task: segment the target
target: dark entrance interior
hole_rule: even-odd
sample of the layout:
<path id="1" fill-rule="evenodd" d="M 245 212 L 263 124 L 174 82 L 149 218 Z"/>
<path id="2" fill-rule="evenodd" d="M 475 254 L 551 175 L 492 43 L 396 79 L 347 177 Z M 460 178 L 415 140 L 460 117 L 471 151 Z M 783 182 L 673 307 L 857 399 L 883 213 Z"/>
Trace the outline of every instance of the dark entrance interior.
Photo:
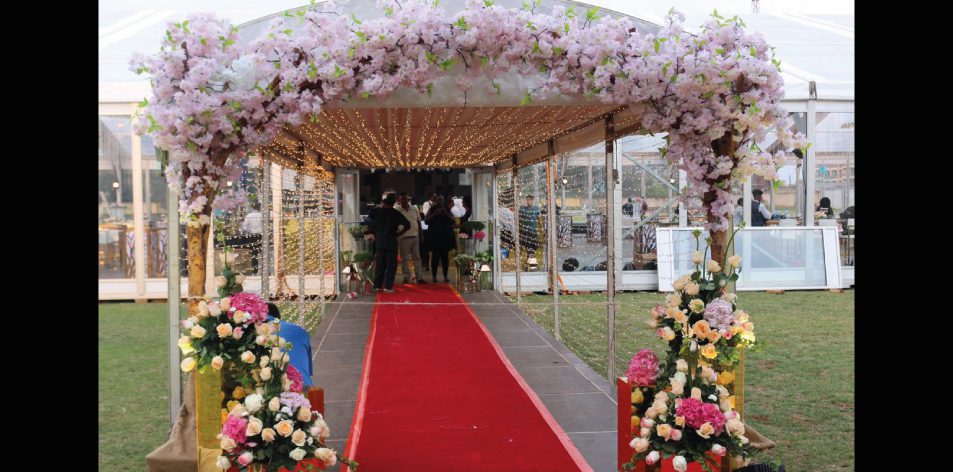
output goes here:
<path id="1" fill-rule="evenodd" d="M 412 196 L 412 204 L 422 204 L 430 192 L 435 192 L 448 198 L 455 197 L 472 196 L 472 187 L 471 174 L 466 173 L 465 169 L 450 169 L 426 171 L 419 170 L 411 171 L 392 171 L 361 169 L 360 174 L 360 199 L 361 203 L 360 210 L 361 215 L 366 214 L 371 207 L 379 203 L 381 197 L 385 191 L 406 192 Z"/>

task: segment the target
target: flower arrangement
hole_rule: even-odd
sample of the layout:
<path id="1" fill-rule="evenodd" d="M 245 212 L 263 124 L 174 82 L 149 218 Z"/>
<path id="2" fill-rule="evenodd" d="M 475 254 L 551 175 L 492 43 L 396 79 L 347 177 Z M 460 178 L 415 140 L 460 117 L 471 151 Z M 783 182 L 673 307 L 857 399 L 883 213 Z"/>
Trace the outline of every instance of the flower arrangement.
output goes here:
<path id="1" fill-rule="evenodd" d="M 254 363 L 269 343 L 281 346 L 283 341 L 277 337 L 277 323 L 266 323 L 267 315 L 267 304 L 256 294 L 243 292 L 230 297 L 224 297 L 216 301 L 200 301 L 195 315 L 180 322 L 184 333 L 177 343 L 184 356 L 180 366 L 185 373 L 197 369 L 203 372 L 209 366 L 220 371 L 226 363 L 249 375 Z"/>
<path id="2" fill-rule="evenodd" d="M 705 470 L 711 471 L 711 455 L 723 457 L 730 454 L 744 459 L 754 452 L 746 437 L 744 424 L 735 409 L 733 391 L 734 368 L 740 361 L 741 350 L 755 345 L 754 326 L 746 312 L 737 308 L 735 294 L 727 291 L 728 284 L 736 281 L 740 272 L 741 257 L 736 255 L 726 258 L 726 268 L 713 260 L 705 260 L 706 254 L 698 250 L 700 231 L 692 233 L 696 239 L 696 250 L 691 258 L 696 270 L 672 282 L 676 293 L 667 296 L 664 305 L 658 305 L 651 312 L 650 325 L 657 328 L 658 335 L 669 344 L 666 357 L 660 365 L 650 350 L 640 351 L 634 358 L 627 374 L 636 387 L 654 386 L 641 401 L 636 411 L 643 416 L 633 420 L 638 428 L 638 435 L 630 444 L 636 452 L 626 469 L 631 470 L 636 462 L 642 460 L 651 466 L 665 457 L 672 457 L 675 470 L 685 472 L 688 462 L 699 461 Z"/>
<path id="3" fill-rule="evenodd" d="M 266 355 L 261 358 L 255 377 L 257 382 L 253 393 L 244 397 L 244 402 L 234 404 L 223 425 L 219 438 L 223 454 L 217 458 L 216 465 L 223 470 L 235 464 L 242 468 L 257 465 L 260 470 L 271 472 L 282 469 L 294 470 L 299 461 L 320 460 L 326 468 L 335 465 L 339 459 L 356 468 L 355 463 L 342 457 L 334 450 L 326 447 L 324 443 L 330 434 L 328 426 L 321 414 L 311 410 L 310 401 L 295 388 L 294 371 L 287 354 L 275 348 L 270 356 Z"/>
<path id="4" fill-rule="evenodd" d="M 476 231 L 482 231 L 487 226 L 481 221 L 466 221 L 460 225 L 461 231 L 471 232 Z"/>
<path id="5" fill-rule="evenodd" d="M 469 235 L 466 233 L 461 231 L 461 232 L 458 233 L 458 238 L 461 239 L 469 239 Z"/>
<path id="6" fill-rule="evenodd" d="M 486 233 L 482 230 L 478 230 L 473 234 L 473 238 L 478 241 L 482 241 L 486 238 Z"/>

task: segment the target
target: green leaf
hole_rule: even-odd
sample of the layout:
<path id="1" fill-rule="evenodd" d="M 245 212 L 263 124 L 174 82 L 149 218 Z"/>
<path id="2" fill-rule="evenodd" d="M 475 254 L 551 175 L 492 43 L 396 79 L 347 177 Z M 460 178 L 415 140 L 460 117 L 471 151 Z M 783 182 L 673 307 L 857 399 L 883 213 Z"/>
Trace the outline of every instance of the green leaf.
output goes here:
<path id="1" fill-rule="evenodd" d="M 558 56 L 563 54 L 564 50 L 563 48 L 559 47 L 554 47 L 553 50 L 553 55 Z"/>
<path id="2" fill-rule="evenodd" d="M 524 106 L 528 105 L 533 101 L 529 92 L 526 92 L 520 103 L 520 106 Z"/>
<path id="3" fill-rule="evenodd" d="M 362 22 L 358 19 L 357 18 L 353 12 L 351 13 L 351 17 L 354 23 L 360 25 Z"/>
<path id="4" fill-rule="evenodd" d="M 724 48 L 716 48 L 716 53 L 720 55 L 724 55 L 726 51 Z"/>
<path id="5" fill-rule="evenodd" d="M 432 93 L 433 85 L 432 83 L 428 84 L 427 85 L 427 91 L 428 97 L 432 97 Z"/>
<path id="6" fill-rule="evenodd" d="M 200 39 L 200 43 L 204 46 L 207 46 L 207 39 L 205 37 L 201 37 Z"/>
<path id="7" fill-rule="evenodd" d="M 357 31 L 356 33 L 355 31 L 356 36 L 360 39 L 362 43 L 365 42 L 367 42 L 367 37 L 365 32 L 361 31 Z"/>
<path id="8" fill-rule="evenodd" d="M 567 22 L 564 25 L 564 32 L 568 33 L 570 30 L 570 24 L 571 23 Z"/>
<path id="9" fill-rule="evenodd" d="M 660 47 L 661 43 L 659 39 L 657 38 L 656 38 L 653 43 L 653 47 L 655 52 L 657 53 L 660 51 Z"/>
<path id="10" fill-rule="evenodd" d="M 481 66 L 487 66 L 489 61 L 489 58 L 486 56 L 480 56 Z"/>
<path id="11" fill-rule="evenodd" d="M 336 63 L 335 65 L 335 70 L 333 76 L 334 78 L 338 78 L 344 75 L 345 71 L 345 70 L 340 68 Z"/>
<path id="12" fill-rule="evenodd" d="M 528 28 L 533 31 L 537 31 L 537 28 L 533 25 L 531 21 L 527 21 L 527 28 Z"/>
<path id="13" fill-rule="evenodd" d="M 389 7 L 386 7 L 385 10 L 385 16 L 388 17 L 392 16 L 393 14 L 393 8 Z"/>
<path id="14" fill-rule="evenodd" d="M 719 19 L 723 19 L 723 17 L 722 16 L 718 14 L 717 9 L 714 9 L 712 16 Z"/>
<path id="15" fill-rule="evenodd" d="M 576 6 L 571 6 L 567 9 L 566 13 L 566 17 L 569 18 L 574 18 L 576 15 L 574 8 Z"/>
<path id="16" fill-rule="evenodd" d="M 434 64 L 437 60 L 437 56 L 432 53 L 428 51 L 423 51 L 425 52 L 425 56 L 429 63 Z"/>
<path id="17" fill-rule="evenodd" d="M 502 94 L 501 93 L 501 88 L 500 84 L 494 81 L 491 81 L 492 86 L 496 89 L 498 95 Z"/>
<path id="18" fill-rule="evenodd" d="M 755 46 L 751 46 L 750 49 L 750 55 L 753 57 L 757 56 L 757 50 Z"/>
<path id="19" fill-rule="evenodd" d="M 667 71 L 668 69 L 672 64 L 672 62 L 671 61 L 664 63 L 662 69 L 662 73 L 663 77 L 667 75 Z"/>
<path id="20" fill-rule="evenodd" d="M 439 5 L 440 0 L 434 0 L 433 5 L 434 9 L 435 8 Z"/>
<path id="21" fill-rule="evenodd" d="M 308 75 L 309 79 L 313 80 L 316 78 L 317 72 L 317 68 L 315 63 L 312 59 L 309 64 L 308 67 Z M 352 47 L 350 51 L 354 51 Z"/>
<path id="22" fill-rule="evenodd" d="M 280 70 L 281 69 L 281 65 L 280 61 L 277 61 L 273 64 L 275 64 L 275 68 L 276 70 Z"/>
<path id="23" fill-rule="evenodd" d="M 137 104 L 141 108 L 148 106 L 149 102 L 147 98 L 145 98 Z"/>
<path id="24" fill-rule="evenodd" d="M 368 92 L 362 92 L 361 95 L 362 98 L 367 99 L 370 95 L 370 93 Z"/>
<path id="25" fill-rule="evenodd" d="M 525 0 L 523 0 L 521 8 L 524 10 L 531 10 L 531 7 L 529 3 Z"/>
<path id="26" fill-rule="evenodd" d="M 286 30 L 282 30 L 281 32 L 289 36 L 291 36 L 292 32 L 292 30 L 290 29 L 284 29 Z"/>
<path id="27" fill-rule="evenodd" d="M 495 0 L 484 0 L 484 5 L 487 7 L 492 7 L 495 2 Z"/>
<path id="28" fill-rule="evenodd" d="M 593 21 L 597 19 L 598 19 L 598 15 L 599 7 L 595 7 L 591 9 L 588 9 L 586 15 L 587 21 Z"/>
<path id="29" fill-rule="evenodd" d="M 230 107 L 237 111 L 241 110 L 242 108 L 241 104 L 239 103 L 240 102 L 234 101 L 230 103 Z"/>
<path id="30" fill-rule="evenodd" d="M 452 68 L 452 66 L 458 61 L 455 59 L 447 59 L 449 60 L 442 61 L 439 66 L 441 70 L 448 71 Z"/>
<path id="31" fill-rule="evenodd" d="M 539 47 L 539 43 L 538 41 L 534 41 L 533 47 L 531 51 L 531 54 L 537 53 L 541 53 L 542 52 L 540 48 Z"/>
<path id="32" fill-rule="evenodd" d="M 463 30 L 467 30 L 469 29 L 469 25 L 466 21 L 465 17 L 461 16 L 457 20 L 453 25 Z"/>

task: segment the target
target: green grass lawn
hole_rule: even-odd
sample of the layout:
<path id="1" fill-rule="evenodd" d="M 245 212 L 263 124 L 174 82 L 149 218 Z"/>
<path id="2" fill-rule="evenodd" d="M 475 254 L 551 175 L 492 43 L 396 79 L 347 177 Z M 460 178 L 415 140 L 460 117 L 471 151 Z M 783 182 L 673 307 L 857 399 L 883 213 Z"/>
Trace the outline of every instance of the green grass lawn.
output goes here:
<path id="1" fill-rule="evenodd" d="M 790 471 L 841 471 L 854 469 L 854 292 L 849 290 L 842 293 L 819 291 L 790 291 L 780 295 L 760 292 L 739 292 L 739 305 L 751 314 L 759 342 L 763 343 L 764 350 L 747 353 L 746 358 L 746 419 L 767 437 L 777 442 L 778 447 L 762 456 L 764 460 L 781 459 Z M 562 341 L 578 356 L 603 375 L 607 372 L 607 348 L 605 295 L 573 295 L 560 297 L 561 302 L 595 304 L 559 306 Z M 649 310 L 664 299 L 664 294 L 643 292 L 618 294 L 616 375 L 623 375 L 633 354 L 643 348 L 650 348 L 661 355 L 665 346 L 646 323 Z M 552 308 L 539 305 L 524 305 L 523 309 L 541 325 L 552 332 L 554 323 Z M 523 296 L 528 303 L 552 302 L 551 296 Z"/>
<path id="2" fill-rule="evenodd" d="M 169 399 L 167 316 L 166 304 L 101 303 L 99 309 L 99 471 L 105 472 L 146 471 L 145 456 L 166 441 L 168 435 Z"/>

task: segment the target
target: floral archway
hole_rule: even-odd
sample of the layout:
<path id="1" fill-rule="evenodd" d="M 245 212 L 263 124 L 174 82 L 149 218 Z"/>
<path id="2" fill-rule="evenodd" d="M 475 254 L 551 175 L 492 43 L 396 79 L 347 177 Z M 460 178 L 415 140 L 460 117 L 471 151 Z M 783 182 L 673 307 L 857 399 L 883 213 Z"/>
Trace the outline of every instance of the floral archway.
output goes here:
<path id="1" fill-rule="evenodd" d="M 384 16 L 363 20 L 328 2 L 284 13 L 268 26 L 267 33 L 249 42 L 240 41 L 238 28 L 210 14 L 196 15 L 169 28 L 158 54 L 133 58 L 131 68 L 152 77 L 153 97 L 143 101 L 137 131 L 154 135 L 157 145 L 171 153 L 166 177 L 180 195 L 180 213 L 188 220 L 190 273 L 203 275 L 209 216 L 224 183 L 240 170 L 239 162 L 246 153 L 271 144 L 280 130 L 318 122 L 323 112 L 359 100 L 383 100 L 403 88 L 430 95 L 436 80 L 453 74 L 462 107 L 466 106 L 468 93 L 477 88 L 500 92 L 500 77 L 531 77 L 536 83 L 511 104 L 530 108 L 547 97 L 562 96 L 627 107 L 647 133 L 668 133 L 665 157 L 688 175 L 687 203 L 705 210 L 715 258 L 721 262 L 727 242 L 731 182 L 755 173 L 772 179 L 791 151 L 807 147 L 805 137 L 793 133 L 781 104 L 783 83 L 777 60 L 759 33 L 746 33 L 742 19 L 713 16 L 697 34 L 690 34 L 682 27 L 683 15 L 673 10 L 657 34 L 641 32 L 631 18 L 602 16 L 596 7 L 585 10 L 557 5 L 545 13 L 540 0 L 524 1 L 521 7 L 496 6 L 493 0 L 468 0 L 464 10 L 450 14 L 434 2 L 385 0 L 379 4 Z M 757 147 L 771 131 L 781 144 L 774 153 Z M 190 277 L 190 297 L 203 295 L 202 277 Z M 510 155 L 497 155 L 494 160 L 508 159 Z"/>

